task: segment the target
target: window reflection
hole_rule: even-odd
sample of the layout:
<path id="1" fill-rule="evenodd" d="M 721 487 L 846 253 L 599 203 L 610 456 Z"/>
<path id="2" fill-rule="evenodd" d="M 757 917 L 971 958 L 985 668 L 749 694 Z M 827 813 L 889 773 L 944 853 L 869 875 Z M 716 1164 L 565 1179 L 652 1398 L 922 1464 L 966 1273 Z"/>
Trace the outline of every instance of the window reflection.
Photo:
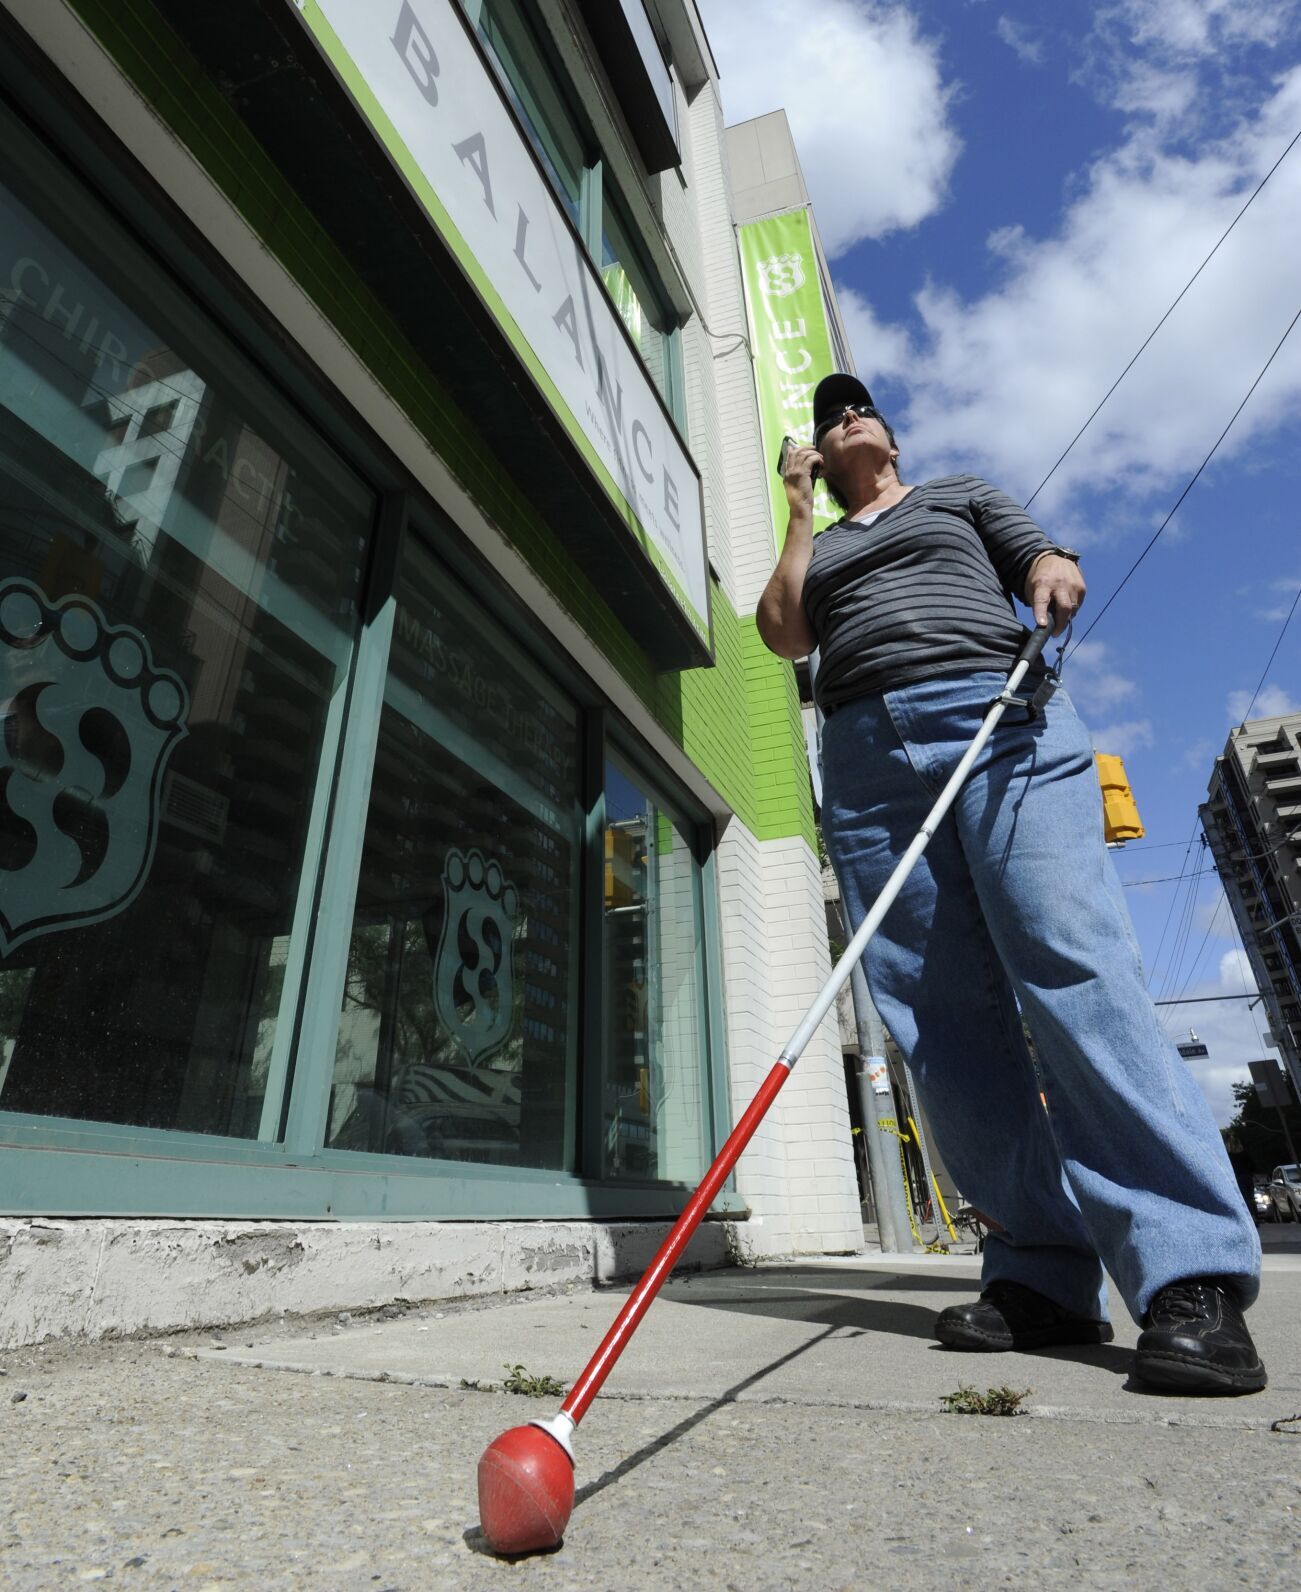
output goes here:
<path id="1" fill-rule="evenodd" d="M 653 380 L 670 409 L 674 407 L 673 321 L 645 268 L 641 264 L 628 227 L 623 223 L 617 205 L 607 199 L 603 215 L 601 273 L 607 290 Z"/>
<path id="2" fill-rule="evenodd" d="M 0 188 L 0 1009 L 0 1110 L 237 1136 L 274 1133 L 279 1103 L 265 1099 L 273 1052 L 291 1039 L 281 1002 L 326 719 L 347 670 L 371 497 L 131 250 L 35 149 L 6 129 L 34 192 Z"/>
<path id="3" fill-rule="evenodd" d="M 404 555 L 334 1076 L 328 1141 L 332 1148 L 573 1170 L 578 1009 L 578 720 L 576 710 L 414 539 Z"/>
<path id="4" fill-rule="evenodd" d="M 702 958 L 699 869 L 686 838 L 674 820 L 621 761 L 611 757 L 605 768 L 604 923 L 606 973 L 606 1037 L 602 1086 L 603 1170 L 605 1177 L 696 1181 L 705 1169 L 711 1134 L 701 982 Z"/>

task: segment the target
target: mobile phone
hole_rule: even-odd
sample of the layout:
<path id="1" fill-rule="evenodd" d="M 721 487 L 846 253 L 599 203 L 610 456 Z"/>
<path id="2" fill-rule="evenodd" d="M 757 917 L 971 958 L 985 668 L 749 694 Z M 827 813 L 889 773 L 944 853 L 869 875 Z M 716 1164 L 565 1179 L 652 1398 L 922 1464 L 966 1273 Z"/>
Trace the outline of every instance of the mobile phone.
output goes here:
<path id="1" fill-rule="evenodd" d="M 800 445 L 795 439 L 788 435 L 782 439 L 782 441 L 777 462 L 777 472 L 784 480 L 786 465 L 790 451 Z M 811 472 L 811 478 L 814 482 L 819 478 L 820 467 L 815 464 Z"/>

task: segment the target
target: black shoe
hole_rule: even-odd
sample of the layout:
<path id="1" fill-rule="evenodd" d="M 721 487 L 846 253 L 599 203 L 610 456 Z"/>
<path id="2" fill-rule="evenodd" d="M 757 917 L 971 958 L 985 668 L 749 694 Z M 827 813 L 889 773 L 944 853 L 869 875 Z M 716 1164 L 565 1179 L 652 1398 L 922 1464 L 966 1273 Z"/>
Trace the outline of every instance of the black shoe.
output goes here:
<path id="1" fill-rule="evenodd" d="M 1010 1280 L 997 1280 L 986 1286 L 977 1302 L 946 1308 L 935 1321 L 935 1336 L 947 1347 L 966 1350 L 997 1351 L 1036 1349 L 1061 1344 L 1105 1344 L 1115 1336 L 1110 1323 L 1075 1315 L 1032 1289 Z"/>
<path id="2" fill-rule="evenodd" d="M 1172 1284 L 1158 1291 L 1145 1318 L 1137 1346 L 1134 1368 L 1136 1378 L 1149 1386 L 1173 1393 L 1233 1395 L 1258 1391 L 1266 1386 L 1267 1378 L 1235 1296 L 1213 1278 L 1193 1278 Z"/>

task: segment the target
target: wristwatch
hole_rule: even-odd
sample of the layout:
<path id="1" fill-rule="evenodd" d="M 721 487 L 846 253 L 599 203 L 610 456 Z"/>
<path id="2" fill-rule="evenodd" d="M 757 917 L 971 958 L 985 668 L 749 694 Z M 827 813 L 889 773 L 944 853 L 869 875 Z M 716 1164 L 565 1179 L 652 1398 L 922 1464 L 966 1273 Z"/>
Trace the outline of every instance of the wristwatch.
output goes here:
<path id="1" fill-rule="evenodd" d="M 1041 557 L 1051 554 L 1067 559 L 1078 565 L 1081 555 L 1077 550 L 1053 543 L 1036 554 L 1032 563 Z"/>

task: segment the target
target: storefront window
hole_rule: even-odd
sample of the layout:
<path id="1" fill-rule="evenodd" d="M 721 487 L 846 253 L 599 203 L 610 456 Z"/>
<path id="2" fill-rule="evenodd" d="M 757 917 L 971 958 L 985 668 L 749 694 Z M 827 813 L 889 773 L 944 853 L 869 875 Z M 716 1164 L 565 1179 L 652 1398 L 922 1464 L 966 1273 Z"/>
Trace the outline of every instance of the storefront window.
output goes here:
<path id="1" fill-rule="evenodd" d="M 397 585 L 394 637 L 381 722 L 335 1066 L 327 1140 L 331 1148 L 574 1171 L 580 900 L 579 719 L 576 709 L 416 537 L 409 537 Z"/>
<path id="2" fill-rule="evenodd" d="M 322 750 L 348 668 L 373 499 L 116 226 L 18 129 L 3 125 L 8 167 L 23 183 L 0 187 L 0 1036 L 0 1111 L 240 1137 L 275 1137 L 280 1103 L 267 1084 L 292 1041 L 292 1012 L 282 1009 L 287 970 L 303 950 L 297 931 L 308 831 L 323 810 Z"/>
<path id="3" fill-rule="evenodd" d="M 703 957 L 699 868 L 683 828 L 621 759 L 611 755 L 605 768 L 604 927 L 606 1037 L 602 1083 L 603 1176 L 695 1182 L 705 1171 L 711 1135 L 704 1024 Z"/>

